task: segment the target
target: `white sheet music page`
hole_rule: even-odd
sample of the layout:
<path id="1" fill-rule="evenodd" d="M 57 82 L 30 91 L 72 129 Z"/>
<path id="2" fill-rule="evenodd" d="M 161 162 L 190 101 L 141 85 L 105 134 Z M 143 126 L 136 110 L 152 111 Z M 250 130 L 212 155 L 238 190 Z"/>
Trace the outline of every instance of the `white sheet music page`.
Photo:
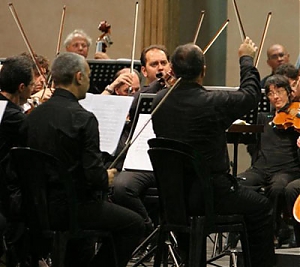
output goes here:
<path id="1" fill-rule="evenodd" d="M 0 120 L 1 122 L 6 106 L 8 101 L 5 100 L 1 100 L 0 103 Z"/>
<path id="2" fill-rule="evenodd" d="M 129 110 L 133 100 L 133 97 L 129 96 L 104 95 L 98 94 L 93 94 L 87 93 L 85 99 L 79 101 L 82 106 L 89 111 L 95 114 L 99 124 L 100 140 L 100 150 L 107 152 L 112 155 L 114 155 L 116 149 L 123 129 L 128 115 Z"/>
<path id="3" fill-rule="evenodd" d="M 152 138 L 156 137 L 152 126 L 152 122 L 150 119 L 152 114 L 140 114 L 133 136 L 133 140 L 135 140 L 130 147 L 127 153 L 124 163 L 123 168 L 126 170 L 135 170 L 152 171 L 152 165 L 149 157 L 147 152 L 149 148 L 147 141 Z M 148 121 L 150 121 L 147 125 L 142 131 L 136 139 L 136 137 L 138 134 Z"/>

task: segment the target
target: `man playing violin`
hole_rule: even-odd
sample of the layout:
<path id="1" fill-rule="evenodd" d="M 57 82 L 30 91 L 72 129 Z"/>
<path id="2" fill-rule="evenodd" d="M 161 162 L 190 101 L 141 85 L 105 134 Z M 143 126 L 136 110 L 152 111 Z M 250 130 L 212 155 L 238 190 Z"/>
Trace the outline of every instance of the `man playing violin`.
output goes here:
<path id="1" fill-rule="evenodd" d="M 268 78 L 265 86 L 266 94 L 273 108 L 270 113 L 258 113 L 258 124 L 264 124 L 264 131 L 261 135 L 260 141 L 255 145 L 248 145 L 248 151 L 252 158 L 252 162 L 251 167 L 237 176 L 246 178 L 246 180 L 241 180 L 241 184 L 252 187 L 254 189 L 265 188 L 265 195 L 269 198 L 273 205 L 273 222 L 275 229 L 275 236 L 274 243 L 275 247 L 280 247 L 284 240 L 290 237 L 289 229 L 284 230 L 280 214 L 284 207 L 285 199 L 284 195 L 286 186 L 290 183 L 300 178 L 300 164 L 298 155 L 296 142 L 299 135 L 292 127 L 285 130 L 277 128 L 273 123 L 274 116 L 283 115 L 287 113 L 279 111 L 288 107 L 291 102 L 291 90 L 289 81 L 285 76 L 277 74 Z"/>
<path id="2" fill-rule="evenodd" d="M 146 229 L 146 235 L 150 234 L 153 229 L 152 219 L 150 218 L 147 210 L 142 200 L 142 197 L 149 187 L 156 187 L 155 177 L 152 172 L 145 172 L 141 171 L 137 172 L 129 171 L 122 171 L 115 178 L 113 188 L 114 188 L 113 192 L 112 200 L 116 203 L 133 210 L 140 214 L 144 218 Z M 133 120 L 138 100 L 140 93 L 156 93 L 164 87 L 156 76 L 160 73 L 165 76 L 170 69 L 169 56 L 167 49 L 161 45 L 151 45 L 143 49 L 140 59 L 141 61 L 141 72 L 147 80 L 147 85 L 134 94 L 134 99 L 130 111 L 130 119 Z"/>
<path id="3" fill-rule="evenodd" d="M 21 106 L 26 103 L 35 87 L 33 65 L 32 60 L 25 56 L 20 55 L 14 57 L 8 58 L 3 62 L 3 66 L 0 72 L 0 86 L 1 90 L 0 95 L 0 100 L 4 100 L 8 101 L 2 119 L 0 126 L 0 161 L 4 158 L 9 151 L 11 147 L 19 145 L 19 129 L 25 118 L 25 115 L 22 110 Z"/>

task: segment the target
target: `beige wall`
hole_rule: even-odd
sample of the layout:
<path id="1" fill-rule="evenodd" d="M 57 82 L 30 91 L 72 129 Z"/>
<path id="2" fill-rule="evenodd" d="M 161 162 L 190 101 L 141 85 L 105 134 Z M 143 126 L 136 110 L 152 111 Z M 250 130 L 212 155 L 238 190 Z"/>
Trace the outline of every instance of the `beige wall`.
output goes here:
<path id="1" fill-rule="evenodd" d="M 246 35 L 253 39 L 259 47 L 268 12 L 272 12 L 270 24 L 267 33 L 261 56 L 259 61 L 258 68 L 262 77 L 263 77 L 270 73 L 270 69 L 267 65 L 266 60 L 266 51 L 269 46 L 275 43 L 279 43 L 285 46 L 290 54 L 290 60 L 293 65 L 296 61 L 299 53 L 299 10 L 300 0 L 236 0 Z M 228 1 L 228 18 L 231 20 L 227 30 L 227 72 L 226 74 L 227 86 L 236 86 L 239 81 L 239 72 L 238 65 L 236 62 L 237 54 L 237 50 L 240 44 L 241 40 L 236 17 L 234 11 L 232 1 Z"/>
<path id="2" fill-rule="evenodd" d="M 86 31 L 93 40 L 93 44 L 90 50 L 89 58 L 93 57 L 95 50 L 95 41 L 101 33 L 98 29 L 99 22 L 106 19 L 112 26 L 111 37 L 114 44 L 109 48 L 107 52 L 111 58 L 131 58 L 134 23 L 135 1 L 129 0 L 111 0 L 107 1 L 101 0 L 87 0 L 83 1 L 75 0 L 13 0 L 15 1 L 0 0 L 0 57 L 7 57 L 27 50 L 24 42 L 8 7 L 8 3 L 12 2 L 31 45 L 33 50 L 37 53 L 47 56 L 51 60 L 54 58 L 58 40 L 58 36 L 63 7 L 66 4 L 66 11 L 64 27 L 62 37 L 61 51 L 64 51 L 63 42 L 68 33 L 72 31 L 76 28 L 80 28 Z M 142 16 L 142 7 L 139 3 L 139 21 L 136 42 L 136 49 L 135 58 L 138 59 L 141 51 L 141 33 L 143 28 L 141 24 Z"/>

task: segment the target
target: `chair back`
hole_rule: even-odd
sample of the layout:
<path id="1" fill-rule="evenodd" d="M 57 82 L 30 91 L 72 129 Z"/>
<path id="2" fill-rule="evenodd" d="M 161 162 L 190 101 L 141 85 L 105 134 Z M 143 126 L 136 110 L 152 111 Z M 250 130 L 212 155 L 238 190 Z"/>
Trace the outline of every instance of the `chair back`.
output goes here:
<path id="1" fill-rule="evenodd" d="M 203 158 L 189 145 L 179 141 L 165 138 L 153 138 L 148 141 L 150 148 L 148 151 L 156 179 L 159 195 L 161 215 L 161 219 L 168 224 L 185 225 L 189 225 L 189 218 L 191 207 L 192 199 L 199 199 L 198 205 L 203 205 L 203 214 L 209 217 L 209 214 L 213 214 L 213 207 L 212 202 L 211 187 L 209 184 L 209 176 Z"/>
<path id="2" fill-rule="evenodd" d="M 17 178 L 20 183 L 20 187 L 22 196 L 22 209 L 24 213 L 26 223 L 30 230 L 36 232 L 43 232 L 50 230 L 49 209 L 49 199 L 51 199 L 52 193 L 56 191 L 56 196 L 68 205 L 69 211 L 69 215 L 69 227 L 71 232 L 76 232 L 78 229 L 77 220 L 76 216 L 77 212 L 75 188 L 73 184 L 71 175 L 59 160 L 53 156 L 44 152 L 34 149 L 26 147 L 13 147 L 10 152 L 12 167 L 16 173 Z"/>

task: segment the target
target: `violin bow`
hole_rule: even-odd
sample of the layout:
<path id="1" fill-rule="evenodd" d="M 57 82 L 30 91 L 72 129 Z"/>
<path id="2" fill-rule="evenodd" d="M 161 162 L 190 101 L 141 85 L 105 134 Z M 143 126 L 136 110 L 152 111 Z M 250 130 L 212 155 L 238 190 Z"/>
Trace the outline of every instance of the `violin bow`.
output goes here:
<path id="1" fill-rule="evenodd" d="M 66 5 L 63 6 L 63 7 L 61 19 L 59 30 L 57 45 L 56 50 L 56 57 L 58 56 L 60 52 L 61 42 L 62 35 L 63 31 L 64 24 L 66 11 Z M 47 81 L 46 85 L 47 84 L 46 88 L 44 88 L 43 94 L 42 94 L 41 98 L 42 100 L 45 92 L 45 89 L 48 88 L 50 88 L 51 91 L 52 76 L 50 72 Z"/>
<path id="2" fill-rule="evenodd" d="M 201 28 L 205 13 L 204 9 L 203 11 L 202 9 L 200 16 L 200 17 L 198 25 L 197 30 L 194 37 L 193 44 L 196 44 L 197 39 L 200 31 L 200 27 Z"/>
<path id="3" fill-rule="evenodd" d="M 108 168 L 109 169 L 113 168 L 120 158 L 129 148 L 136 140 L 147 126 L 151 120 L 153 116 L 159 108 L 164 102 L 169 95 L 178 85 L 181 80 L 181 77 L 176 80 L 176 82 L 171 87 L 160 101 L 157 106 L 153 109 L 150 115 L 150 118 L 148 119 L 137 133 L 134 138 L 133 138 L 127 142 L 125 146 Z"/>
<path id="4" fill-rule="evenodd" d="M 254 67 L 255 66 L 257 68 L 259 60 L 261 55 L 262 47 L 263 47 L 266 36 L 267 31 L 270 23 L 272 12 L 269 12 L 267 16 L 267 18 L 265 24 L 264 30 L 262 36 L 259 48 L 258 50 L 256 59 Z"/>
<path id="5" fill-rule="evenodd" d="M 18 17 L 15 9 L 12 3 L 9 3 L 9 8 L 14 19 L 17 25 L 23 39 L 33 61 L 37 69 L 40 76 L 43 76 L 46 82 L 46 79 L 43 73 L 42 72 L 41 68 L 35 56 L 32 48 L 30 44 L 22 26 Z M 45 87 L 45 82 L 44 85 Z"/>
<path id="6" fill-rule="evenodd" d="M 229 22 L 229 19 L 227 19 L 223 24 L 216 34 L 205 48 L 204 48 L 203 52 L 204 56 L 205 54 L 208 50 L 218 37 L 223 31 L 227 26 Z"/>
<path id="7" fill-rule="evenodd" d="M 59 31 L 57 46 L 56 51 L 56 57 L 60 52 L 61 41 L 63 30 L 65 17 L 66 11 L 66 5 L 64 5 L 63 8 L 61 20 Z"/>
<path id="8" fill-rule="evenodd" d="M 238 24 L 241 38 L 242 42 L 244 41 L 246 37 L 245 30 L 244 30 L 240 15 L 238 9 L 237 5 L 235 0 L 232 0 L 234 9 Z"/>
<path id="9" fill-rule="evenodd" d="M 133 73 L 134 67 L 134 58 L 135 54 L 136 40 L 137 27 L 138 11 L 138 7 L 139 3 L 137 2 L 136 1 L 135 8 L 135 15 L 134 24 L 133 41 L 132 47 L 131 60 L 130 73 Z M 132 87 L 129 87 L 128 93 L 129 95 L 132 91 Z"/>

